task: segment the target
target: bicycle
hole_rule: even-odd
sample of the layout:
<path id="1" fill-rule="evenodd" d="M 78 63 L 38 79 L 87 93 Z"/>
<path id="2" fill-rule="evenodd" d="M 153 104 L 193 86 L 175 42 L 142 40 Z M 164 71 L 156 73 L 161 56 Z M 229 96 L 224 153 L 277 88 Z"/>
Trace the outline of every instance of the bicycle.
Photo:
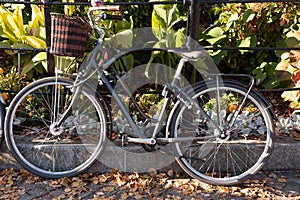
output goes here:
<path id="1" fill-rule="evenodd" d="M 181 87 L 181 72 L 187 62 L 198 60 L 207 55 L 202 49 L 193 51 L 173 49 L 167 51 L 178 54 L 181 58 L 170 83 L 163 86 L 162 96 L 164 100 L 159 117 L 155 119 L 145 116 L 148 120 L 143 124 L 137 124 L 128 111 L 120 97 L 116 92 L 107 73 L 107 69 L 115 67 L 112 64 L 125 53 L 114 54 L 111 59 L 107 59 L 107 51 L 103 48 L 102 44 L 105 33 L 102 28 L 97 25 L 97 20 L 114 19 L 120 19 L 120 16 L 110 15 L 101 12 L 109 10 L 109 6 L 91 7 L 88 13 L 91 26 L 99 33 L 98 43 L 82 64 L 87 67 L 73 78 L 61 77 L 51 77 L 41 79 L 30 84 L 20 91 L 10 104 L 5 122 L 5 134 L 8 147 L 17 161 L 27 170 L 42 177 L 49 178 L 57 178 L 74 176 L 88 169 L 101 154 L 112 133 L 112 119 L 111 106 L 106 101 L 106 97 L 97 90 L 97 84 L 105 85 L 110 94 L 109 98 L 113 99 L 136 135 L 131 136 L 124 133 L 120 136 L 123 145 L 128 143 L 141 144 L 149 151 L 155 151 L 157 145 L 170 150 L 180 167 L 190 176 L 206 183 L 221 185 L 232 185 L 242 182 L 258 172 L 266 163 L 272 151 L 274 127 L 272 121 L 272 109 L 268 102 L 257 92 L 253 88 L 254 80 L 250 77 L 250 84 L 246 85 L 230 80 L 220 81 L 226 74 L 212 74 L 207 80 Z M 117 76 L 118 80 L 128 95 L 132 95 L 125 84 L 121 77 Z M 90 82 L 91 79 L 98 80 L 96 85 Z"/>

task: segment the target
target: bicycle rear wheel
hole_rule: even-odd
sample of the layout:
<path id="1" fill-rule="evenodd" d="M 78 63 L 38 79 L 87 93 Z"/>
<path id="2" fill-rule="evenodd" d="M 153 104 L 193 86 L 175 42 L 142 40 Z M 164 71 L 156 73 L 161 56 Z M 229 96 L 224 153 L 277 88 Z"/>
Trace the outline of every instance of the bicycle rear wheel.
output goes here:
<path id="1" fill-rule="evenodd" d="M 5 122 L 5 134 L 8 147 L 17 161 L 27 170 L 39 176 L 47 178 L 57 178 L 74 176 L 88 169 L 97 158 L 103 149 L 106 138 L 107 130 L 105 112 L 99 101 L 95 96 L 95 92 L 90 88 L 81 86 L 80 92 L 66 118 L 60 127 L 56 128 L 52 125 L 59 120 L 68 107 L 73 97 L 73 81 L 65 78 L 50 77 L 39 80 L 30 84 L 20 91 L 13 100 L 10 105 Z"/>
<path id="2" fill-rule="evenodd" d="M 186 137 L 195 137 L 194 141 L 190 142 L 180 142 L 174 144 L 177 162 L 186 173 L 195 178 L 210 184 L 221 185 L 233 185 L 241 182 L 258 172 L 265 164 L 272 150 L 273 144 L 273 136 L 274 130 L 271 115 L 259 96 L 252 91 L 246 96 L 248 88 L 232 83 L 225 83 L 217 88 L 216 84 L 206 85 L 198 88 L 194 91 L 193 98 L 198 105 L 190 109 L 185 106 L 177 105 L 171 124 L 171 136 L 175 138 Z M 209 115 L 207 117 L 199 112 L 199 107 Z M 221 133 L 214 128 L 213 123 L 220 127 Z M 209 116 L 212 120 L 207 119 Z"/>

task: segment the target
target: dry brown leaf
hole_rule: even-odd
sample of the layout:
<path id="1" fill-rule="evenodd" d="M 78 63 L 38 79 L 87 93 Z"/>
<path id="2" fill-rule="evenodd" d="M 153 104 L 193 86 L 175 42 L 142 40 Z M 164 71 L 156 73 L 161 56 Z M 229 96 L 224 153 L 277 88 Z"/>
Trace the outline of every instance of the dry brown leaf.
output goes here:
<path id="1" fill-rule="evenodd" d="M 170 177 L 174 176 L 174 170 L 169 170 L 167 173 L 168 176 Z"/>
<path id="2" fill-rule="evenodd" d="M 104 186 L 103 191 L 107 192 L 111 192 L 114 191 L 115 188 L 110 186 L 106 187 L 105 188 Z"/>
<path id="3" fill-rule="evenodd" d="M 277 175 L 275 173 L 271 172 L 271 173 L 267 175 L 270 177 L 276 179 L 277 177 Z"/>
<path id="4" fill-rule="evenodd" d="M 71 188 L 79 187 L 80 186 L 80 182 L 75 181 L 77 182 L 72 182 L 71 186 L 73 187 Z"/>
<path id="5" fill-rule="evenodd" d="M 93 177 L 92 180 L 91 180 L 94 185 L 96 185 L 100 182 L 98 178 L 99 177 Z"/>
<path id="6" fill-rule="evenodd" d="M 265 189 L 270 191 L 275 192 L 277 190 L 275 188 L 268 186 L 266 187 L 265 188 Z"/>
<path id="7" fill-rule="evenodd" d="M 67 193 L 69 193 L 73 190 L 70 188 L 66 188 L 63 190 Z"/>
<path id="8" fill-rule="evenodd" d="M 150 168 L 148 171 L 148 173 L 151 175 L 149 176 L 155 177 L 157 174 L 157 170 L 153 168 Z"/>
<path id="9" fill-rule="evenodd" d="M 100 196 L 104 196 L 105 195 L 104 192 L 100 191 L 99 191 L 95 193 L 95 195 Z"/>
<path id="10" fill-rule="evenodd" d="M 285 176 L 281 176 L 283 177 L 277 179 L 278 182 L 281 183 L 286 183 L 287 181 Z"/>

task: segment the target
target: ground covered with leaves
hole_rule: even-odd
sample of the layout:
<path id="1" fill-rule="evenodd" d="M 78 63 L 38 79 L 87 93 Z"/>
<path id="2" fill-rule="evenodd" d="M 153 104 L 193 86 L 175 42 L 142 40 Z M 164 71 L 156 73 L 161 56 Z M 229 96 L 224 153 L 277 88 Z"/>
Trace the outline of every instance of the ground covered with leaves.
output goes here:
<path id="1" fill-rule="evenodd" d="M 172 170 L 166 173 L 159 173 L 154 170 L 148 173 L 143 174 L 133 173 L 123 173 L 114 170 L 109 173 L 102 174 L 96 173 L 86 173 L 76 177 L 56 179 L 45 179 L 35 176 L 24 170 L 16 171 L 12 169 L 0 171 L 0 199 L 51 199 L 55 200 L 64 199 L 200 199 L 293 199 L 300 200 L 300 190 L 296 191 L 299 185 L 295 182 L 291 186 L 290 178 L 296 180 L 300 180 L 300 172 L 288 173 L 288 176 L 272 172 L 268 172 L 260 173 L 251 179 L 240 185 L 228 187 L 222 186 L 214 186 L 184 177 L 184 175 L 176 173 Z"/>

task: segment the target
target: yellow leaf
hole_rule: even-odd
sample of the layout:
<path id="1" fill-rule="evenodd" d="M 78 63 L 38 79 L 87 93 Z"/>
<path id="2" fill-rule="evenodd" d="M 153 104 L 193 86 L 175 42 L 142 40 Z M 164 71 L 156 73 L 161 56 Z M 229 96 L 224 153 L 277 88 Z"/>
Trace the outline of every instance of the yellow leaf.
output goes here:
<path id="1" fill-rule="evenodd" d="M 15 22 L 17 27 L 18 27 L 19 33 L 20 36 L 24 35 L 23 19 L 21 5 L 17 5 L 17 6 L 13 14 L 13 18 Z"/>
<path id="2" fill-rule="evenodd" d="M 35 48 L 41 49 L 45 49 L 46 47 L 46 42 L 43 40 L 33 36 L 24 36 L 22 37 L 24 41 L 25 42 L 31 46 Z"/>
<path id="3" fill-rule="evenodd" d="M 21 34 L 22 33 L 20 32 L 24 30 L 19 30 L 18 23 L 17 25 L 12 14 L 11 13 L 7 13 L 3 15 L 2 16 L 3 21 L 9 30 L 14 33 L 14 36 L 15 34 L 17 38 L 20 38 Z"/>
<path id="4" fill-rule="evenodd" d="M 18 38 L 15 33 L 12 24 L 10 24 L 10 19 L 8 19 L 13 17 L 10 16 L 9 18 L 10 13 L 6 12 L 1 12 L 0 20 L 1 22 L 3 32 L 8 38 L 9 39 L 13 42 L 16 43 L 18 42 Z"/>
<path id="5" fill-rule="evenodd" d="M 38 20 L 34 23 L 38 23 L 33 25 L 37 25 L 38 26 L 33 26 L 37 28 L 40 25 L 44 26 L 44 15 L 40 8 L 36 5 L 31 5 L 32 11 L 32 21 Z"/>

